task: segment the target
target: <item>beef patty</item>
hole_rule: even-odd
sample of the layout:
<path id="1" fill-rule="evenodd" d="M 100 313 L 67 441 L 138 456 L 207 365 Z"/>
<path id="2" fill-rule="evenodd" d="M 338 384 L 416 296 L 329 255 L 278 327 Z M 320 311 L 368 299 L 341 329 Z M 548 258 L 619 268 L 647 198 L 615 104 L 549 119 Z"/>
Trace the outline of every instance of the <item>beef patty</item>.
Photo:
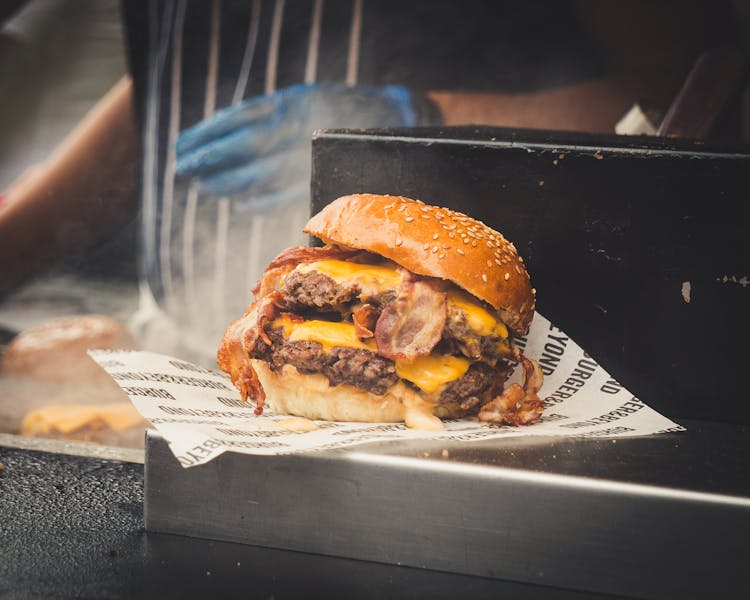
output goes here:
<path id="1" fill-rule="evenodd" d="M 269 346 L 260 338 L 249 357 L 260 359 L 269 363 L 272 370 L 279 370 L 286 364 L 290 364 L 304 374 L 321 373 L 327 377 L 331 386 L 345 383 L 381 395 L 399 381 L 394 362 L 368 350 L 343 347 L 335 347 L 326 353 L 321 343 L 310 341 L 286 341 L 280 328 L 266 331 L 273 345 Z"/>

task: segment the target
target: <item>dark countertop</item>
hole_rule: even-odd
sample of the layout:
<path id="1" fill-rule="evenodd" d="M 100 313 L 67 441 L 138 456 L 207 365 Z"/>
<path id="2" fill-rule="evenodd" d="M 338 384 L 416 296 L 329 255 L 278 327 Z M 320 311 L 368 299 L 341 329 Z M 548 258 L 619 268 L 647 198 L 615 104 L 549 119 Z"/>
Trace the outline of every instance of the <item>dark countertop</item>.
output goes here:
<path id="1" fill-rule="evenodd" d="M 4 560 L 0 561 L 0 597 L 126 597 L 131 595 L 142 573 L 144 544 L 142 507 L 143 487 L 143 464 L 137 464 L 0 447 L 0 462 L 4 465 L 0 475 L 0 536 Z"/>
<path id="2" fill-rule="evenodd" d="M 0 598 L 31 598 L 213 597 L 238 595 L 254 598 L 324 597 L 409 598 L 469 597 L 474 598 L 549 598 L 555 600 L 591 600 L 602 596 L 523 584 L 249 546 L 145 532 L 143 517 L 143 464 L 38 451 L 0 446 L 0 569 Z"/>

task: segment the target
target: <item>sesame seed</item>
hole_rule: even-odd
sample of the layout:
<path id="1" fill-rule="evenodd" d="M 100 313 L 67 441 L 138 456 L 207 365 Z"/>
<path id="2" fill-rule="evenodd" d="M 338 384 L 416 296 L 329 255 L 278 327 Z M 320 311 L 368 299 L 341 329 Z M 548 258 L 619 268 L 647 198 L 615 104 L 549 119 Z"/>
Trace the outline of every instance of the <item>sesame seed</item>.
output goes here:
<path id="1" fill-rule="evenodd" d="M 472 241 L 471 243 L 472 247 L 476 247 L 477 246 L 477 242 L 476 241 Z"/>
<path id="2" fill-rule="evenodd" d="M 433 246 L 432 251 L 432 253 L 437 253 L 439 248 L 437 247 L 439 246 Z"/>
<path id="3" fill-rule="evenodd" d="M 494 246 L 493 242 L 488 240 L 486 243 L 488 248 L 492 249 Z"/>
<path id="4" fill-rule="evenodd" d="M 499 266 L 502 266 L 502 262 L 496 258 L 494 262 Z"/>
<path id="5" fill-rule="evenodd" d="M 429 243 L 425 243 L 424 245 L 423 243 L 423 249 L 425 250 L 429 249 L 430 244 Z"/>
<path id="6" fill-rule="evenodd" d="M 487 278 L 486 274 L 482 273 L 481 277 L 482 279 L 485 283 L 487 282 Z"/>
<path id="7" fill-rule="evenodd" d="M 414 218 L 410 216 L 405 217 L 405 219 L 406 222 L 410 222 L 414 221 Z"/>
<path id="8" fill-rule="evenodd" d="M 423 214 L 420 216 L 424 219 L 430 219 L 430 216 L 427 214 Z"/>
<path id="9" fill-rule="evenodd" d="M 455 235 L 452 231 L 448 233 L 449 238 L 453 239 L 454 237 L 455 239 Z"/>
<path id="10" fill-rule="evenodd" d="M 439 237 L 440 236 L 436 233 L 434 234 L 433 234 L 432 238 L 433 240 L 437 240 Z"/>
<path id="11" fill-rule="evenodd" d="M 492 261 L 490 260 L 485 261 L 487 262 L 487 266 L 490 267 L 492 266 Z"/>
<path id="12" fill-rule="evenodd" d="M 460 248 L 457 248 L 456 251 L 459 254 L 463 256 L 464 255 L 465 255 L 464 251 Z"/>
<path id="13" fill-rule="evenodd" d="M 468 238 L 464 237 L 463 239 L 463 243 L 466 244 L 470 243 L 469 242 Z"/>
<path id="14" fill-rule="evenodd" d="M 509 280 L 510 276 L 510 273 L 508 272 L 506 272 L 504 276 L 504 278 L 506 281 Z"/>
<path id="15" fill-rule="evenodd" d="M 439 259 L 441 259 L 445 257 L 445 253 L 440 253 L 438 256 Z"/>
<path id="16" fill-rule="evenodd" d="M 395 244 L 397 246 L 401 246 L 402 244 L 402 240 L 401 238 L 397 238 Z"/>

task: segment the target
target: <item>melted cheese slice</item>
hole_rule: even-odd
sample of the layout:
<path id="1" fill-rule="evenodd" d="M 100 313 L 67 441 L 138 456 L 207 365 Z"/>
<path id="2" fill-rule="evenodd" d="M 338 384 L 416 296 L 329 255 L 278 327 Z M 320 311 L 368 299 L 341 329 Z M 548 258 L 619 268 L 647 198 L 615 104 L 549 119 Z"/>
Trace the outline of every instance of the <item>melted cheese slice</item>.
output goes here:
<path id="1" fill-rule="evenodd" d="M 395 266 L 358 264 L 339 260 L 324 260 L 300 265 L 296 269 L 301 273 L 317 271 L 330 277 L 338 283 L 355 281 L 365 297 L 375 296 L 384 292 L 398 289 L 402 280 Z M 508 337 L 508 328 L 466 291 L 453 289 L 448 292 L 447 302 L 449 306 L 462 311 L 466 317 L 468 326 L 479 335 L 484 336 Z"/>
<path id="2" fill-rule="evenodd" d="M 466 318 L 468 326 L 474 331 L 481 336 L 487 336 L 491 335 L 504 338 L 508 338 L 508 331 L 506 326 L 475 300 L 466 292 L 455 290 L 448 291 L 448 305 L 462 311 Z"/>
<path id="3" fill-rule="evenodd" d="M 471 363 L 469 359 L 447 355 L 428 355 L 430 356 L 419 357 L 410 363 L 403 361 L 396 361 L 396 372 L 401 378 L 409 381 L 428 394 L 432 394 L 448 383 L 464 376 Z"/>
<path id="4" fill-rule="evenodd" d="M 362 291 L 363 296 L 375 296 L 385 291 L 396 290 L 400 287 L 401 277 L 395 266 L 358 264 L 339 260 L 324 260 L 300 265 L 296 270 L 301 273 L 312 271 L 317 271 L 326 275 L 337 282 L 355 282 Z"/>
<path id="5" fill-rule="evenodd" d="M 273 322 L 272 327 L 283 327 L 285 335 L 289 341 L 314 341 L 320 343 L 327 350 L 338 346 L 377 351 L 375 341 L 371 339 L 363 341 L 358 338 L 353 324 L 345 322 L 334 322 L 318 320 L 310 320 L 302 322 L 294 321 L 286 317 L 280 317 Z M 412 362 L 396 361 L 396 373 L 402 378 L 412 383 L 428 394 L 435 392 L 444 385 L 463 376 L 472 362 L 468 359 L 446 355 L 418 357 Z"/>
<path id="6" fill-rule="evenodd" d="M 364 341 L 360 340 L 356 333 L 355 325 L 344 322 L 334 322 L 318 320 L 309 320 L 301 322 L 296 322 L 286 317 L 280 317 L 273 322 L 272 327 L 283 327 L 286 338 L 290 341 L 314 341 L 320 343 L 327 350 L 339 346 L 377 351 L 375 340 L 371 339 Z"/>

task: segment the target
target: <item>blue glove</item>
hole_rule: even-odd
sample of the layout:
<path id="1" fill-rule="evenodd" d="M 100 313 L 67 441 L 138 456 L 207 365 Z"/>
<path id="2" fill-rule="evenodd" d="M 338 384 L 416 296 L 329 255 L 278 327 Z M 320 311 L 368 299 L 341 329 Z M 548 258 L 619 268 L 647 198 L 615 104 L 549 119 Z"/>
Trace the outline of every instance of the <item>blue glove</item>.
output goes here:
<path id="1" fill-rule="evenodd" d="M 417 125 L 420 118 L 411 93 L 402 86 L 373 87 L 369 86 L 348 87 L 340 84 L 302 84 L 282 89 L 270 95 L 247 99 L 240 104 L 219 111 L 212 117 L 182 132 L 176 142 L 176 175 L 199 179 L 202 191 L 218 196 L 240 193 L 261 197 L 308 182 L 310 170 L 310 143 L 313 131 L 323 128 L 374 128 Z"/>

